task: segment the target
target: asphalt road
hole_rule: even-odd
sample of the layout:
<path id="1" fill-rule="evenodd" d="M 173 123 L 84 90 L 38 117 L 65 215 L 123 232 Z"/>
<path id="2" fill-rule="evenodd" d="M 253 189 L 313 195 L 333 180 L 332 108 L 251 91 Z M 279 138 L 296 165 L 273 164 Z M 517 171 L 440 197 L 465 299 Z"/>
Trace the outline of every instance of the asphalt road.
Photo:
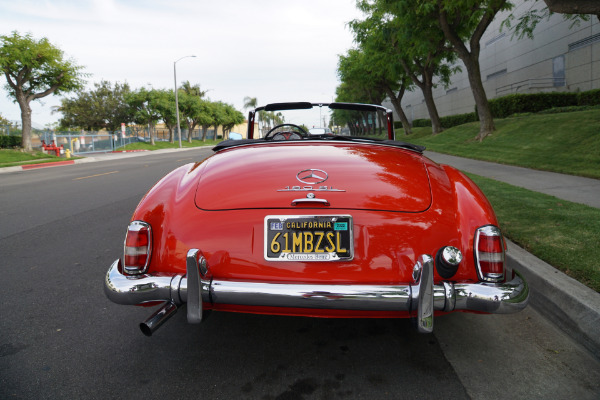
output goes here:
<path id="1" fill-rule="evenodd" d="M 531 308 L 519 314 L 489 316 L 457 313 L 435 319 L 434 335 L 418 335 L 406 320 L 313 319 L 214 313 L 201 326 L 189 326 L 182 311 L 150 338 L 144 337 L 136 326 L 154 310 L 113 304 L 105 298 L 102 285 L 109 263 L 120 256 L 125 229 L 131 214 L 141 197 L 158 179 L 178 165 L 208 157 L 210 150 L 199 149 L 0 175 L 0 265 L 2 288 L 0 295 L 0 399 L 210 398 L 215 399 L 246 398 L 266 399 L 399 398 L 447 399 L 558 398 L 597 399 L 600 395 L 600 363 Z"/>

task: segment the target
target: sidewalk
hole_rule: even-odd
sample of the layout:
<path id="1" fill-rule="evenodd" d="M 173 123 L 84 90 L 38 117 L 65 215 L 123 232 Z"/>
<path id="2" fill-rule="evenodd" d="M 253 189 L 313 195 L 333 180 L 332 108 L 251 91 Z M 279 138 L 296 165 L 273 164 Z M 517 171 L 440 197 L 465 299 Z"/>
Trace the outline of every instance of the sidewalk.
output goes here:
<path id="1" fill-rule="evenodd" d="M 600 208 L 600 180 L 537 170 L 464 158 L 443 154 L 425 151 L 425 156 L 438 163 L 450 165 L 463 171 L 486 177 L 531 190 L 557 197 L 561 199 Z"/>
<path id="2" fill-rule="evenodd" d="M 530 305 L 592 353 L 596 357 L 600 359 L 600 294 L 575 280 L 511 242 L 507 240 L 508 244 L 507 258 L 508 265 L 522 273 L 530 287 Z M 435 162 L 450 165 L 463 171 L 486 177 L 531 190 L 547 194 L 566 200 L 600 208 L 600 180 L 542 171 L 469 159 L 426 151 L 425 155 Z"/>

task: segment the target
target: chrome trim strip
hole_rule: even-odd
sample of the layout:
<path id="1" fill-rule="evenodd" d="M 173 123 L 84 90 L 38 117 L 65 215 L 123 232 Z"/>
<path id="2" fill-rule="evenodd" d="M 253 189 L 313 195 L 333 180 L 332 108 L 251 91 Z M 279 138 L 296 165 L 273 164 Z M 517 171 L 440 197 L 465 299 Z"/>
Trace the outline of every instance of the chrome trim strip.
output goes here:
<path id="1" fill-rule="evenodd" d="M 137 305 L 149 302 L 162 301 L 171 301 L 176 305 L 186 304 L 188 300 L 187 287 L 187 277 L 178 274 L 173 276 L 158 276 L 147 274 L 131 276 L 122 274 L 119 270 L 120 260 L 115 260 L 105 275 L 104 290 L 108 299 L 117 304 L 128 305 Z M 202 300 L 205 302 L 211 302 L 209 293 L 211 281 L 201 280 L 202 290 Z"/>
<path id="2" fill-rule="evenodd" d="M 300 199 L 296 199 L 292 200 L 291 205 L 294 206 L 301 204 L 313 204 L 311 203 L 317 204 L 321 204 L 326 206 L 330 205 L 329 201 L 325 199 L 315 198 L 298 198 Z"/>
<path id="3" fill-rule="evenodd" d="M 376 310 L 416 311 L 418 306 L 414 301 L 416 285 L 329 285 L 246 282 L 215 280 L 211 281 L 200 279 L 202 302 L 263 306 L 359 310 Z M 467 284 L 447 282 L 432 286 L 432 302 L 434 310 L 443 311 L 466 310 L 493 313 L 513 313 L 522 310 L 528 303 L 529 289 L 525 280 L 517 273 L 512 281 L 499 284 L 481 282 Z M 152 301 L 171 301 L 177 305 L 188 302 L 187 278 L 180 275 L 168 276 L 138 275 L 133 277 L 124 275 L 118 270 L 119 260 L 115 260 L 106 274 L 104 289 L 108 298 L 117 304 L 134 305 Z M 173 293 L 174 287 L 178 287 L 177 293 Z"/>
<path id="4" fill-rule="evenodd" d="M 211 287 L 212 298 L 215 303 L 244 305 L 328 309 L 395 311 L 410 311 L 411 301 L 411 286 L 347 285 L 324 285 L 246 282 L 222 281 L 213 281 Z"/>

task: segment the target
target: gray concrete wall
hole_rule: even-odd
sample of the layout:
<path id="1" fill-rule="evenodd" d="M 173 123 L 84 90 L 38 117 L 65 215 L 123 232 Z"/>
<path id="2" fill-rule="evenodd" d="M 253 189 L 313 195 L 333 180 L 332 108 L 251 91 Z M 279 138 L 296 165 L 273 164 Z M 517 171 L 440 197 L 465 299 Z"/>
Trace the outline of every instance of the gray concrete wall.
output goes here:
<path id="1" fill-rule="evenodd" d="M 548 21 L 544 20 L 539 23 L 534 33 L 534 39 L 512 37 L 512 32 L 507 29 L 500 30 L 501 23 L 510 13 L 502 13 L 497 16 L 482 38 L 480 60 L 482 80 L 489 99 L 513 93 L 533 93 L 547 91 L 583 91 L 600 88 L 600 23 L 595 16 L 577 26 L 570 28 L 571 22 L 565 21 L 560 14 L 553 15 Z M 459 59 L 457 63 L 463 71 L 453 75 L 450 85 L 446 88 L 439 86 L 433 91 L 439 114 L 443 116 L 473 112 L 475 103 L 471 92 L 465 67 Z M 402 103 L 405 112 L 410 120 L 429 117 L 420 89 L 416 88 L 412 91 L 405 94 Z M 515 7 L 512 11 L 517 18 L 532 7 L 540 8 L 545 4 L 521 1 L 517 1 Z M 564 64 L 564 80 L 554 78 L 554 71 L 559 69 Z M 385 107 L 393 108 L 390 102 L 384 102 Z"/>

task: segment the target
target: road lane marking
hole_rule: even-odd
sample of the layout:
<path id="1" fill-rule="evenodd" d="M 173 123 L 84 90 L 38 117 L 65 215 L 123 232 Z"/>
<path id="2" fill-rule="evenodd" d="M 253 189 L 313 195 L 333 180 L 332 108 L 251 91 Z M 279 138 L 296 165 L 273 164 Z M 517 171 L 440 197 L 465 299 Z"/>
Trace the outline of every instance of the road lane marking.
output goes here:
<path id="1" fill-rule="evenodd" d="M 118 173 L 120 171 L 112 171 L 110 172 L 99 174 L 83 177 L 75 178 L 72 180 L 79 180 L 91 178 L 95 177 L 102 176 L 110 174 Z"/>
<path id="2" fill-rule="evenodd" d="M 188 158 L 187 158 L 176 160 L 178 162 L 186 160 L 195 159 L 192 157 Z"/>

